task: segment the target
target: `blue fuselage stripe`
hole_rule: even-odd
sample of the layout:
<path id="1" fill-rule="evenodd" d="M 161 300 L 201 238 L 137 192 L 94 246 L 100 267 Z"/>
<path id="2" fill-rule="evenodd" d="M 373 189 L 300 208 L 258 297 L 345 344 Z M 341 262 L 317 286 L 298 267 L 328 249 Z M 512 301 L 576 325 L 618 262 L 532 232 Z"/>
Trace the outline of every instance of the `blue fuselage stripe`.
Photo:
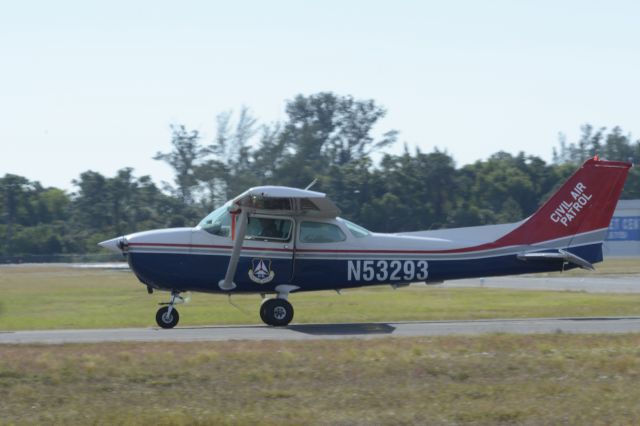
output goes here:
<path id="1" fill-rule="evenodd" d="M 356 287 L 371 285 L 425 281 L 438 281 L 467 278 L 555 271 L 562 269 L 562 261 L 524 261 L 517 258 L 517 254 L 472 259 L 443 260 L 424 258 L 399 259 L 390 256 L 387 260 L 382 255 L 377 259 L 349 257 L 349 259 L 336 259 L 298 258 L 294 261 L 287 258 L 271 258 L 264 256 L 240 257 L 234 281 L 237 286 L 234 291 L 262 293 L 274 292 L 277 285 L 292 284 L 300 287 L 300 291 L 310 291 Z M 229 255 L 208 255 L 192 253 L 138 252 L 133 251 L 128 254 L 129 265 L 142 282 L 156 288 L 183 291 L 222 292 L 217 284 L 224 278 L 229 260 Z M 590 263 L 602 261 L 602 244 L 598 243 L 567 249 Z"/>

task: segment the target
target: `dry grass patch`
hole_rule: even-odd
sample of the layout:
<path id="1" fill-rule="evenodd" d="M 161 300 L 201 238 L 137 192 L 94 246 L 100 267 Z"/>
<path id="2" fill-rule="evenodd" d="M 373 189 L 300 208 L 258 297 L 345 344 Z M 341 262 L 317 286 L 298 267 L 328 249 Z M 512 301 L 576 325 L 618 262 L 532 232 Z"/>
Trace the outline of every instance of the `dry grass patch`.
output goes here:
<path id="1" fill-rule="evenodd" d="M 537 336 L 494 335 L 475 337 L 398 338 L 367 340 L 291 342 L 233 342 L 174 344 L 140 343 L 45 346 L 0 346 L 0 398 L 3 416 L 0 423 L 41 424 L 404 424 L 633 424 L 640 420 L 640 390 L 636 384 L 640 378 L 640 335 L 561 335 Z"/>

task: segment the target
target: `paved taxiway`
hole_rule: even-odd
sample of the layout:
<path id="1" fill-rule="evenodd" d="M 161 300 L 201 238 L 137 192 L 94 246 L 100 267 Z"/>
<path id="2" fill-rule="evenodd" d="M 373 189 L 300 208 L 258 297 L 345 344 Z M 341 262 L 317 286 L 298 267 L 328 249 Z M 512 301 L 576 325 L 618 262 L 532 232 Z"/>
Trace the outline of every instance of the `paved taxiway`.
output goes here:
<path id="1" fill-rule="evenodd" d="M 85 330 L 59 330 L 0 332 L 0 344 L 27 344 L 38 343 L 51 344 L 107 342 L 172 342 L 205 341 L 262 340 L 300 340 L 357 338 L 366 339 L 390 336 L 399 337 L 455 335 L 476 335 L 490 333 L 541 334 L 560 333 L 628 333 L 640 332 L 640 317 L 607 317 L 602 318 L 507 319 L 463 321 L 437 321 L 382 323 L 322 324 L 305 324 L 291 325 L 285 328 L 276 328 L 265 326 L 222 326 L 200 327 L 180 327 L 170 330 L 154 328 L 101 329 Z"/>

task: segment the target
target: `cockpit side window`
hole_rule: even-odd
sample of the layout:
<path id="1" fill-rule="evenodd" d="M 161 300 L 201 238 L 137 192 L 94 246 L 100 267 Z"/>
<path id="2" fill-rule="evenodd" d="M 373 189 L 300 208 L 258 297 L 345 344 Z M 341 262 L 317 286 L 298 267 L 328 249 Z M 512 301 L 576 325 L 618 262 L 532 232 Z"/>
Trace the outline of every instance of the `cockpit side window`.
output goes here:
<path id="1" fill-rule="evenodd" d="M 346 241 L 346 236 L 338 226 L 329 223 L 315 222 L 304 222 L 300 223 L 299 241 L 303 243 L 328 243 Z"/>
<path id="2" fill-rule="evenodd" d="M 292 221 L 289 219 L 282 219 L 258 217 L 251 216 L 248 221 L 246 234 L 245 238 L 253 240 L 274 241 L 286 241 L 290 238 L 292 226 Z"/>

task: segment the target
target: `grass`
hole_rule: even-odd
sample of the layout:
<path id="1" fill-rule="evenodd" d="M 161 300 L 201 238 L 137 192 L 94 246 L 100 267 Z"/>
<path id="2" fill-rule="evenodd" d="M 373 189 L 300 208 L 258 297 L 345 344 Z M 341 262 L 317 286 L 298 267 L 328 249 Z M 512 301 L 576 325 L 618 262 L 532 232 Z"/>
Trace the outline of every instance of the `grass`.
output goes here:
<path id="1" fill-rule="evenodd" d="M 455 289 L 444 287 L 413 286 L 396 290 L 384 286 L 345 291 L 341 296 L 333 292 L 320 292 L 293 294 L 291 300 L 296 311 L 294 323 L 429 320 L 569 316 L 640 315 L 640 294 L 592 294 L 577 292 L 532 291 L 477 288 L 473 289 Z M 9 330 L 154 326 L 157 302 L 168 301 L 168 294 L 162 291 L 148 296 L 145 289 L 129 271 L 80 269 L 55 266 L 40 266 L 0 267 L 0 290 L 3 296 L 0 302 L 0 330 Z M 198 294 L 194 294 L 190 303 L 179 307 L 181 316 L 180 325 L 243 324 L 261 323 L 258 315 L 259 295 L 233 296 L 232 301 L 237 307 L 231 305 L 225 295 Z M 609 274 L 619 271 L 635 272 L 640 269 L 637 261 L 605 263 L 599 271 Z"/>
<path id="2" fill-rule="evenodd" d="M 532 291 L 493 289 L 454 289 L 443 287 L 413 286 L 396 290 L 384 286 L 345 291 L 340 296 L 334 292 L 301 293 L 290 296 L 296 310 L 294 323 L 432 320 L 571 316 L 640 315 L 640 294 L 592 294 L 575 292 Z M 143 327 L 154 326 L 157 303 L 168 300 L 167 292 L 156 292 L 151 296 L 147 295 L 146 290 L 129 271 L 113 270 L 78 269 L 65 266 L 32 266 L 10 267 L 0 267 L 0 286 L 3 296 L 0 308 L 0 330 L 12 330 L 76 328 Z M 261 323 L 257 311 L 261 300 L 257 295 L 233 296 L 231 305 L 225 295 L 194 294 L 190 303 L 179 307 L 181 315 L 180 325 L 241 324 Z M 637 262 L 616 263 L 602 268 L 608 271 L 635 270 Z"/>
<path id="3" fill-rule="evenodd" d="M 604 261 L 605 262 L 594 264 L 596 271 L 588 271 L 578 268 L 563 272 L 547 273 L 533 275 L 542 277 L 549 276 L 588 276 L 599 275 L 612 276 L 636 274 L 640 274 L 640 259 L 636 258 L 611 258 Z"/>
<path id="4" fill-rule="evenodd" d="M 444 337 L 331 341 L 279 342 L 235 342 L 164 344 L 138 343 L 38 346 L 0 346 L 0 424 L 53 424 L 76 425 L 107 424 L 139 425 L 236 424 L 286 425 L 453 424 L 493 425 L 522 424 L 637 424 L 640 419 L 640 386 L 640 335 L 580 335 Z"/>

